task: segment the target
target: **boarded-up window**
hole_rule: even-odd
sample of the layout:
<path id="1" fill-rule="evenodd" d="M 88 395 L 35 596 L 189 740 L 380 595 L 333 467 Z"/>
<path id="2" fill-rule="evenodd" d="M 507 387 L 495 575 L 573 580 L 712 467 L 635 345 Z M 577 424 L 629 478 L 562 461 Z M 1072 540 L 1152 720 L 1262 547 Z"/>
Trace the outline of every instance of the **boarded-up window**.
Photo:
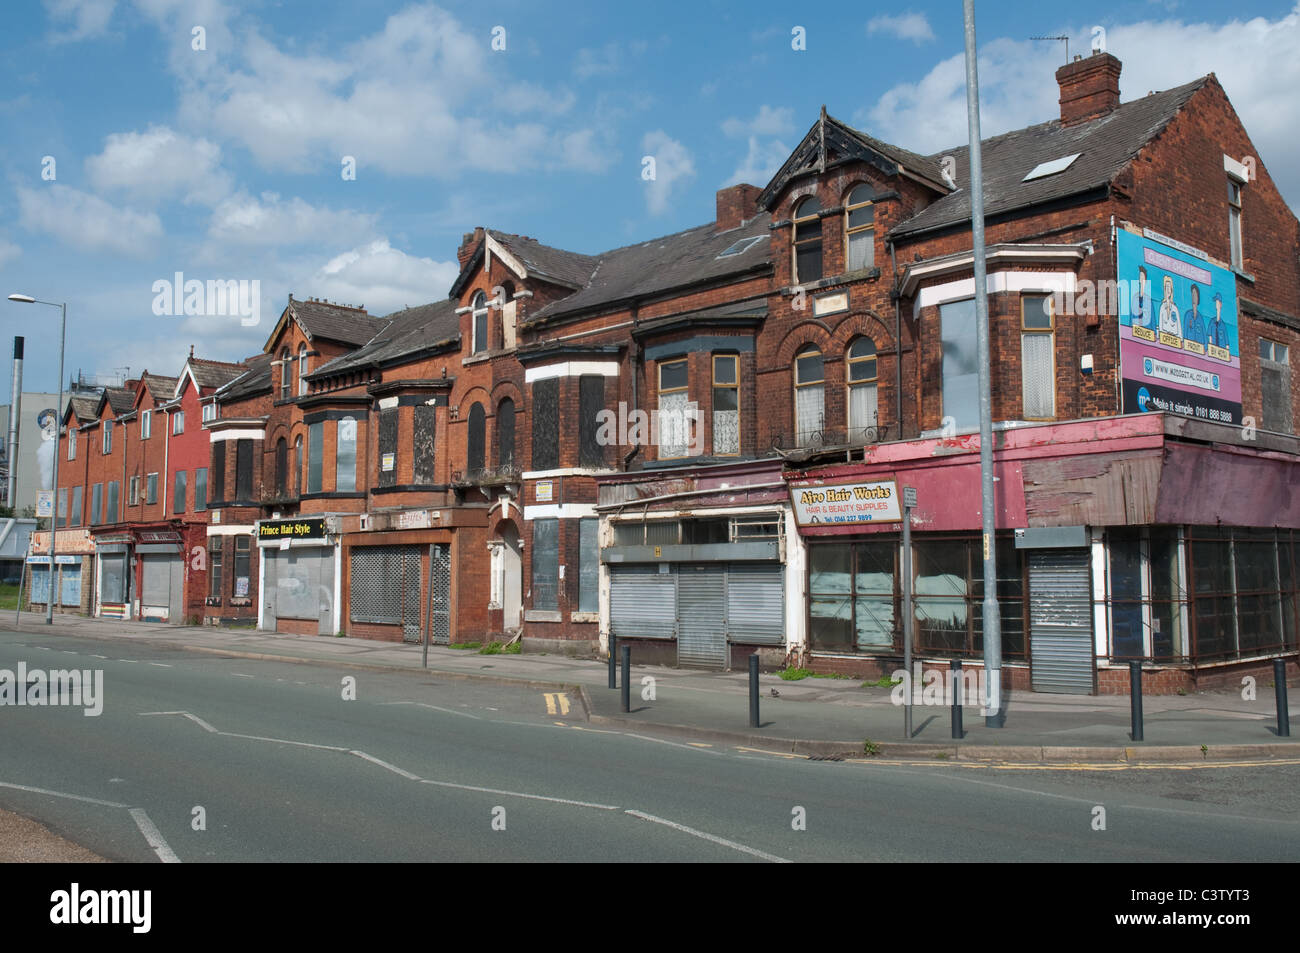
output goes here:
<path id="1" fill-rule="evenodd" d="M 413 482 L 418 485 L 431 485 L 436 483 L 435 460 L 436 406 L 422 404 L 414 407 L 413 434 Z"/>
<path id="2" fill-rule="evenodd" d="M 559 378 L 551 378 L 533 382 L 532 411 L 532 470 L 543 471 L 558 468 L 559 464 Z"/>
<path id="3" fill-rule="evenodd" d="M 498 466 L 503 467 L 513 466 L 515 461 L 515 406 L 513 400 L 506 398 L 499 404 L 496 417 L 496 423 L 498 443 Z"/>
<path id="4" fill-rule="evenodd" d="M 194 508 L 196 512 L 205 510 L 207 505 L 207 484 L 208 472 L 207 468 L 197 468 L 195 471 L 195 497 Z"/>
<path id="5" fill-rule="evenodd" d="M 241 439 L 236 442 L 236 499 L 240 501 L 251 501 L 253 493 L 252 465 L 253 461 L 253 440 Z"/>
<path id="6" fill-rule="evenodd" d="M 102 496 L 103 488 L 102 484 L 94 484 L 92 488 L 91 515 L 91 525 L 99 525 L 102 521 Z"/>
<path id="7" fill-rule="evenodd" d="M 187 471 L 179 470 L 174 473 L 173 505 L 174 513 L 184 513 L 186 509 L 187 493 Z M 112 484 L 109 484 L 111 502 L 112 496 Z M 110 501 L 109 510 L 110 514 L 114 507 Z"/>
<path id="8" fill-rule="evenodd" d="M 335 492 L 354 492 L 356 487 L 357 422 L 353 417 L 344 417 L 337 422 L 336 467 Z"/>
<path id="9" fill-rule="evenodd" d="M 1261 427 L 1266 430 L 1281 433 L 1290 433 L 1292 429 L 1292 410 L 1288 345 L 1260 338 L 1261 385 L 1263 410 Z"/>
<path id="10" fill-rule="evenodd" d="M 558 610 L 559 521 L 555 519 L 533 520 L 532 563 L 532 608 L 538 610 Z"/>
<path id="11" fill-rule="evenodd" d="M 308 493 L 317 493 L 322 491 L 323 456 L 323 437 L 324 425 L 320 421 L 308 425 Z"/>
<path id="12" fill-rule="evenodd" d="M 81 486 L 77 486 L 72 488 L 72 501 L 69 522 L 69 526 L 80 526 L 82 522 L 83 490 Z"/>
<path id="13" fill-rule="evenodd" d="M 485 465 L 485 413 L 481 404 L 476 402 L 470 408 L 468 419 L 467 448 L 467 471 L 471 474 L 481 472 Z"/>
<path id="14" fill-rule="evenodd" d="M 379 467 L 378 482 L 379 486 L 396 486 L 396 463 L 398 408 L 391 408 L 379 412 L 379 429 L 377 445 L 379 456 Z"/>
<path id="15" fill-rule="evenodd" d="M 599 552 L 597 531 L 599 520 L 592 518 L 580 520 L 579 585 L 579 597 L 578 612 L 597 612 L 599 608 L 598 589 L 599 565 Z"/>
<path id="16" fill-rule="evenodd" d="M 604 408 L 604 377 L 599 375 L 585 375 L 580 378 L 579 434 L 579 466 L 597 468 L 604 466 L 604 458 L 603 449 L 597 440 L 599 425 L 598 416 Z"/>
<path id="17" fill-rule="evenodd" d="M 212 444 L 210 476 L 210 498 L 215 502 L 225 500 L 224 484 L 226 457 L 226 441 L 219 441 Z M 154 502 L 150 498 L 147 502 Z"/>
<path id="18" fill-rule="evenodd" d="M 276 492 L 278 496 L 285 497 L 288 486 L 288 453 L 287 442 L 283 437 L 277 442 L 275 459 L 276 477 Z"/>
<path id="19" fill-rule="evenodd" d="M 118 523 L 119 515 L 118 507 L 119 503 L 120 484 L 117 480 L 107 484 L 106 493 L 106 505 L 105 522 L 110 523 Z"/>

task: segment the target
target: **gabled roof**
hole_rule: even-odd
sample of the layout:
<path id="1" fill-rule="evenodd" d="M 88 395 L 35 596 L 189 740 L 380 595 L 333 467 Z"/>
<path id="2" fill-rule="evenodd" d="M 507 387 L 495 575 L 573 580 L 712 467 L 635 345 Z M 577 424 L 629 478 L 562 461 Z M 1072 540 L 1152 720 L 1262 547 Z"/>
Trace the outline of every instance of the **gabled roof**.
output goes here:
<path id="1" fill-rule="evenodd" d="M 64 416 L 65 423 L 69 414 L 73 415 L 84 424 L 96 419 L 99 405 L 102 396 L 70 396 Z"/>
<path id="2" fill-rule="evenodd" d="M 495 248 L 497 253 L 520 278 L 537 278 L 559 286 L 577 289 L 584 285 L 597 265 L 597 258 L 543 244 L 532 238 L 487 228 L 483 237 L 461 269 L 449 292 L 449 296 L 458 299 L 463 291 L 470 285 L 479 267 Z M 520 266 L 524 273 L 519 273 Z"/>
<path id="3" fill-rule="evenodd" d="M 272 377 L 271 370 L 273 355 L 263 352 L 242 361 L 245 372 L 220 387 L 214 396 L 218 403 L 232 402 L 247 399 L 272 389 Z"/>
<path id="4" fill-rule="evenodd" d="M 124 387 L 106 387 L 96 404 L 93 416 L 98 417 L 102 415 L 105 405 L 111 408 L 115 417 L 131 413 L 134 409 L 135 394 L 132 389 Z"/>
<path id="5" fill-rule="evenodd" d="M 719 254 L 745 237 L 769 237 L 770 214 L 762 212 L 739 227 L 719 232 L 713 222 L 649 241 L 616 249 L 596 255 L 597 267 L 583 288 L 571 295 L 544 307 L 529 317 L 529 324 L 621 301 L 666 292 L 675 288 L 737 276 L 748 272 L 766 270 L 771 268 L 770 241 L 763 240 L 741 253 L 719 258 Z"/>
<path id="6" fill-rule="evenodd" d="M 382 366 L 409 359 L 418 354 L 428 352 L 459 339 L 459 320 L 454 299 L 440 301 L 400 311 L 387 316 L 382 330 L 360 348 L 334 359 L 306 375 L 308 379 L 318 379 L 360 368 Z"/>
<path id="7" fill-rule="evenodd" d="M 866 161 L 886 175 L 908 175 L 922 181 L 941 194 L 950 191 L 937 158 L 920 155 L 874 138 L 826 114 L 824 106 L 821 115 L 757 198 L 759 207 L 770 210 L 786 187 L 795 180 L 811 174 L 819 174 L 827 168 L 851 161 Z"/>
<path id="8" fill-rule="evenodd" d="M 161 402 L 169 400 L 174 396 L 176 386 L 178 382 L 178 378 L 151 374 L 146 371 L 142 374 L 141 385 L 137 390 L 137 398 L 147 390 L 156 402 Z"/>
<path id="9" fill-rule="evenodd" d="M 323 339 L 354 346 L 364 344 L 374 336 L 381 327 L 382 319 L 373 317 L 362 307 L 356 307 L 320 300 L 299 301 L 290 296 L 289 301 L 272 331 L 263 350 L 269 349 L 288 320 L 292 319 L 301 327 L 309 340 Z"/>
<path id="10" fill-rule="evenodd" d="M 247 369 L 243 364 L 237 363 L 221 362 L 194 357 L 190 357 L 187 361 L 187 367 L 197 385 L 201 388 L 218 388 L 244 374 Z"/>
<path id="11" fill-rule="evenodd" d="M 982 161 L 985 213 L 988 217 L 1078 195 L 1108 186 L 1150 140 L 1157 136 L 1199 89 L 1214 79 L 1212 74 L 1173 89 L 1153 94 L 1122 104 L 1105 116 L 1063 128 L 1058 119 L 982 140 Z M 889 231 L 892 238 L 912 236 L 925 231 L 964 224 L 969 227 L 970 216 L 969 163 L 968 147 L 964 145 L 938 152 L 931 159 L 952 155 L 956 163 L 958 188 Z M 1025 176 L 1042 163 L 1079 154 L 1064 171 L 1025 182 Z"/>

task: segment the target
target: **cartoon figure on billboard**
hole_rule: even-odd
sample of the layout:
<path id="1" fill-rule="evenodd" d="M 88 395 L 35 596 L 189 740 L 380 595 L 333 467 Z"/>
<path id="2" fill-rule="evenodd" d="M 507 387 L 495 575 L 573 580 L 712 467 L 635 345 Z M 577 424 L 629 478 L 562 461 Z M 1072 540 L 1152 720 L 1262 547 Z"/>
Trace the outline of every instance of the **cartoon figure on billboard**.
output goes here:
<path id="1" fill-rule="evenodd" d="M 1161 332 L 1182 337 L 1182 326 L 1179 313 L 1173 301 L 1174 284 L 1171 276 L 1165 275 L 1163 281 L 1163 297 L 1160 308 L 1159 317 L 1160 323 L 1159 327 Z"/>
<path id="2" fill-rule="evenodd" d="M 1200 291 L 1197 284 L 1191 283 L 1191 308 L 1183 314 L 1184 339 L 1193 341 L 1204 346 L 1207 340 L 1206 333 L 1206 322 L 1199 312 L 1199 305 Z"/>
<path id="3" fill-rule="evenodd" d="M 51 489 L 53 485 L 53 466 L 57 443 L 58 425 L 58 414 L 55 409 L 51 408 L 41 411 L 37 416 L 37 425 L 40 429 L 41 443 L 37 449 L 37 456 L 40 479 L 40 489 Z"/>
<path id="4" fill-rule="evenodd" d="M 1139 267 L 1138 274 L 1139 288 L 1137 298 L 1137 307 L 1133 319 L 1133 325 L 1155 330 L 1155 317 L 1150 296 L 1150 283 L 1145 267 Z"/>
<path id="5" fill-rule="evenodd" d="M 1229 327 L 1222 317 L 1223 300 L 1221 294 L 1216 292 L 1213 298 L 1215 310 L 1215 316 L 1208 330 L 1210 344 L 1226 349 L 1230 347 Z"/>

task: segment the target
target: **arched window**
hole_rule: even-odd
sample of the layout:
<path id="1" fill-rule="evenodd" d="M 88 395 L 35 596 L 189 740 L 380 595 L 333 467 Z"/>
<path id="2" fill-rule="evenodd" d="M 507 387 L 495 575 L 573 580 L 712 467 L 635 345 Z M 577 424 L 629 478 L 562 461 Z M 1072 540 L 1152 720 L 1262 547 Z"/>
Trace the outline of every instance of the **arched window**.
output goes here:
<path id="1" fill-rule="evenodd" d="M 496 416 L 496 425 L 498 442 L 497 461 L 499 467 L 510 467 L 514 465 L 515 451 L 515 406 L 513 400 L 505 397 L 499 404 Z"/>
<path id="2" fill-rule="evenodd" d="M 472 354 L 484 353 L 488 348 L 488 326 L 489 304 L 483 291 L 478 291 L 474 296 L 471 303 L 472 311 Z"/>
<path id="3" fill-rule="evenodd" d="M 298 395 L 306 395 L 308 391 L 308 384 L 306 377 L 308 370 L 308 352 L 305 343 L 300 344 L 298 352 L 298 372 L 299 380 Z"/>
<path id="4" fill-rule="evenodd" d="M 277 496 L 282 497 L 286 495 L 288 484 L 287 478 L 288 470 L 287 441 L 283 437 L 277 442 L 275 460 L 275 484 Z"/>
<path id="5" fill-rule="evenodd" d="M 300 434 L 295 441 L 295 447 L 294 470 L 295 474 L 294 487 L 294 495 L 297 496 L 301 495 L 303 464 L 303 444 L 302 437 Z"/>
<path id="6" fill-rule="evenodd" d="M 794 371 L 796 442 L 798 446 L 810 446 L 821 442 L 821 433 L 824 428 L 824 365 L 822 353 L 813 345 L 809 345 L 796 354 Z"/>
<path id="7" fill-rule="evenodd" d="M 291 385 L 292 383 L 292 373 L 293 367 L 289 349 L 286 347 L 282 349 L 280 362 L 281 366 L 281 387 L 280 400 L 288 400 L 292 395 Z"/>
<path id="8" fill-rule="evenodd" d="M 470 408 L 468 419 L 467 446 L 467 462 L 466 467 L 469 474 L 480 473 L 485 467 L 485 413 L 481 404 L 476 402 Z"/>
<path id="9" fill-rule="evenodd" d="M 874 267 L 874 193 L 869 185 L 859 185 L 849 193 L 846 203 L 845 219 L 846 241 L 846 258 L 848 270 L 853 271 Z"/>
<path id="10" fill-rule="evenodd" d="M 820 216 L 821 205 L 816 197 L 808 197 L 799 204 L 794 212 L 793 273 L 794 283 L 799 284 L 820 279 L 823 273 L 822 257 L 822 222 Z"/>
<path id="11" fill-rule="evenodd" d="M 874 342 L 869 337 L 860 337 L 853 341 L 847 354 L 847 371 L 849 432 L 848 443 L 862 443 L 874 439 L 874 429 L 878 421 L 877 382 L 877 354 Z"/>

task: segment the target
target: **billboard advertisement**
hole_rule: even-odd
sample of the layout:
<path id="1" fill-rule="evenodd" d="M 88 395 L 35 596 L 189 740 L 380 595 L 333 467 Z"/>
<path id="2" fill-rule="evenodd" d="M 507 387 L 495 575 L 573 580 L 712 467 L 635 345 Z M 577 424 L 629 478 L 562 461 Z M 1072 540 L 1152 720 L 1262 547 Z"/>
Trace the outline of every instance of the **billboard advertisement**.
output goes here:
<path id="1" fill-rule="evenodd" d="M 798 526 L 875 522 L 899 522 L 902 518 L 895 481 L 847 481 L 825 482 L 818 480 L 791 481 L 789 488 L 795 517 Z"/>
<path id="2" fill-rule="evenodd" d="M 1120 288 L 1129 292 L 1118 296 L 1121 375 L 1124 413 L 1164 411 L 1216 422 L 1239 424 L 1242 418 L 1240 357 L 1235 273 L 1214 263 L 1200 251 L 1157 233 L 1128 226 L 1119 228 L 1116 237 L 1117 273 Z"/>

